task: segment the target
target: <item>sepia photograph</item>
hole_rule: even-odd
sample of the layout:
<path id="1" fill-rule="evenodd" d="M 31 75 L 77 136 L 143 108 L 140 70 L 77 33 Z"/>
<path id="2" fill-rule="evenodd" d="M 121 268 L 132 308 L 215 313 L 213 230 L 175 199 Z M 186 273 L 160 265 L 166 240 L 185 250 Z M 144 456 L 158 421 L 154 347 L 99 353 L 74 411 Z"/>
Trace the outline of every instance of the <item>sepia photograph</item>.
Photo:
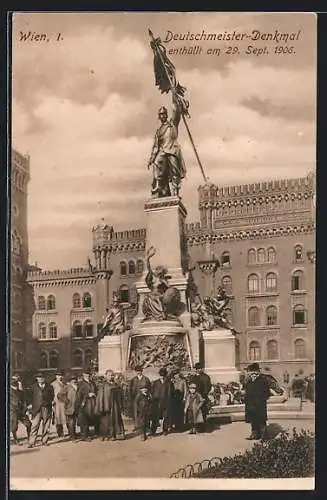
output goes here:
<path id="1" fill-rule="evenodd" d="M 10 29 L 11 48 L 10 203 L 10 270 L 9 359 L 7 417 L 10 490 L 145 490 L 315 489 L 315 341 L 317 17 L 315 13 L 205 12 L 13 12 Z"/>

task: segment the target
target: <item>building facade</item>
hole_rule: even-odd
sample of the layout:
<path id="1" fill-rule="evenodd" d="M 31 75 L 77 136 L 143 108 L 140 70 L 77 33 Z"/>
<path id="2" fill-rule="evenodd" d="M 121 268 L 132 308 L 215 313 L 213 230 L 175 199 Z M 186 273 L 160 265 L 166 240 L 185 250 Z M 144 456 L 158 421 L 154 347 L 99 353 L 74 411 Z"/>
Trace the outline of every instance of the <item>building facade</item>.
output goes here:
<path id="1" fill-rule="evenodd" d="M 11 242 L 10 246 L 11 254 L 11 266 L 10 273 L 11 277 L 10 298 L 11 320 L 11 354 L 10 358 L 11 364 L 11 369 L 19 372 L 25 370 L 27 366 L 26 364 L 28 357 L 28 347 L 31 343 L 32 334 L 31 321 L 33 310 L 30 303 L 30 287 L 26 281 L 28 269 L 28 241 L 27 218 L 27 194 L 28 184 L 30 177 L 30 160 L 28 156 L 24 156 L 12 149 L 11 158 Z"/>
<path id="2" fill-rule="evenodd" d="M 257 361 L 280 379 L 287 372 L 291 377 L 300 370 L 307 374 L 314 372 L 315 300 L 315 206 L 315 176 L 311 174 L 304 178 L 263 182 L 245 185 L 218 187 L 214 185 L 201 186 L 198 190 L 200 222 L 186 225 L 186 236 L 189 268 L 201 297 L 214 294 L 221 284 L 230 296 L 230 303 L 226 313 L 238 332 L 238 366 L 241 370 L 250 362 Z M 29 273 L 28 280 L 34 291 L 33 335 L 35 367 L 51 371 L 58 367 L 66 369 L 86 366 L 97 354 L 96 335 L 103 322 L 106 308 L 110 305 L 113 292 L 118 292 L 122 302 L 126 304 L 126 315 L 129 320 L 136 313 L 137 301 L 135 282 L 140 281 L 144 268 L 146 229 L 140 229 L 118 232 L 103 222 L 93 228 L 93 262 L 88 268 L 65 271 L 34 271 Z"/>

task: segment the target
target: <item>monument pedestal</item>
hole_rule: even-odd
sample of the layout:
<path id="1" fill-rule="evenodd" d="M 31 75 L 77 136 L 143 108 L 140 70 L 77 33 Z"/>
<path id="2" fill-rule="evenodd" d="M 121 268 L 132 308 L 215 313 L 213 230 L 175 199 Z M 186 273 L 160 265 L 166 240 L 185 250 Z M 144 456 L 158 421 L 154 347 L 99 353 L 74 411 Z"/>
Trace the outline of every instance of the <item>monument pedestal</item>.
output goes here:
<path id="1" fill-rule="evenodd" d="M 224 383 L 235 381 L 239 382 L 239 371 L 235 368 L 236 356 L 236 341 L 235 337 L 230 330 L 221 328 L 216 329 L 211 331 L 203 331 L 202 333 L 204 344 L 204 361 L 206 373 L 210 376 L 213 383 L 219 382 Z"/>
<path id="2" fill-rule="evenodd" d="M 98 347 L 98 369 L 99 373 L 104 374 L 106 370 L 110 369 L 116 372 L 121 372 L 123 368 L 122 366 L 122 362 L 121 335 L 113 335 L 111 336 L 106 336 L 99 342 Z"/>

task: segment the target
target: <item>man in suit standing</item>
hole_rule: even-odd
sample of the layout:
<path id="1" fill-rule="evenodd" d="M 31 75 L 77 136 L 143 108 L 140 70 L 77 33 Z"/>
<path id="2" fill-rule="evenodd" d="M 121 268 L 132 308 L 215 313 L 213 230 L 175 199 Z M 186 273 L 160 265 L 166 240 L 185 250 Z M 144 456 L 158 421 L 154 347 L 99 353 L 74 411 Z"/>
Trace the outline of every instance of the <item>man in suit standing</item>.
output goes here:
<path id="1" fill-rule="evenodd" d="M 42 420 L 42 437 L 41 439 L 42 445 L 48 445 L 52 412 L 52 407 L 54 396 L 54 391 L 52 386 L 45 381 L 45 376 L 41 373 L 37 373 L 35 377 L 36 381 L 32 388 L 32 403 L 30 406 L 32 418 L 32 424 L 28 448 L 31 448 L 35 446 L 40 425 Z"/>
<path id="2" fill-rule="evenodd" d="M 143 368 L 140 366 L 135 366 L 136 376 L 132 378 L 130 385 L 130 394 L 132 405 L 133 416 L 134 424 L 134 430 L 138 429 L 139 404 L 142 399 L 142 391 L 145 387 L 149 393 L 151 389 L 151 383 L 148 377 L 143 374 Z"/>
<path id="3" fill-rule="evenodd" d="M 251 424 L 251 436 L 247 439 L 260 439 L 264 438 L 266 430 L 267 412 L 267 400 L 273 392 L 269 387 L 268 379 L 260 373 L 260 368 L 258 363 L 253 363 L 247 367 L 248 378 L 245 384 L 245 421 Z"/>
<path id="4" fill-rule="evenodd" d="M 168 379 L 166 367 L 159 370 L 159 379 L 153 382 L 152 393 L 152 401 L 153 407 L 152 407 L 151 430 L 151 434 L 155 435 L 160 420 L 162 419 L 163 431 L 163 435 L 168 435 L 168 430 L 171 423 L 172 403 L 173 390 L 173 386 L 172 382 Z"/>
<path id="5" fill-rule="evenodd" d="M 92 438 L 89 435 L 89 427 L 94 425 L 95 408 L 96 398 L 96 387 L 94 383 L 90 379 L 90 372 L 86 371 L 83 374 L 83 380 L 79 383 L 76 396 L 76 400 L 77 422 L 81 429 L 81 436 L 83 441 L 91 441 Z"/>
<path id="6" fill-rule="evenodd" d="M 64 404 L 65 408 L 66 422 L 70 439 L 75 441 L 76 437 L 76 398 L 78 386 L 76 376 L 72 375 L 69 382 L 66 386 L 66 395 Z"/>
<path id="7" fill-rule="evenodd" d="M 14 444 L 18 444 L 17 434 L 18 426 L 19 422 L 23 423 L 26 429 L 27 433 L 27 438 L 29 439 L 31 428 L 31 424 L 30 420 L 26 414 L 27 407 L 23 388 L 18 376 L 13 375 L 11 380 L 10 395 L 10 425 Z"/>
<path id="8" fill-rule="evenodd" d="M 195 384 L 196 382 L 197 390 L 204 400 L 204 402 L 201 408 L 203 417 L 203 430 L 205 430 L 207 421 L 207 417 L 209 412 L 209 401 L 208 396 L 212 386 L 211 380 L 209 375 L 204 372 L 204 370 L 198 361 L 194 366 L 196 372 L 192 380 Z"/>
<path id="9" fill-rule="evenodd" d="M 60 371 L 55 374 L 55 379 L 51 384 L 54 390 L 54 418 L 58 437 L 60 438 L 64 436 L 64 427 L 66 424 L 65 405 L 65 401 L 66 385 L 63 380 L 63 373 Z"/>

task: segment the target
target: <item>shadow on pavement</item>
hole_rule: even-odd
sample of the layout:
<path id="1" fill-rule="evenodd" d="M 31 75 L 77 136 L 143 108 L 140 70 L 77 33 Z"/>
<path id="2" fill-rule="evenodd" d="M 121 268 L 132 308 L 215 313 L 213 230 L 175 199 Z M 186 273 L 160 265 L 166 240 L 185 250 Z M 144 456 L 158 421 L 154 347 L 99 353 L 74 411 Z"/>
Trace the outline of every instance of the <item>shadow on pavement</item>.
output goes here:
<path id="1" fill-rule="evenodd" d="M 21 449 L 13 451 L 10 452 L 10 455 L 13 456 L 17 455 L 24 454 L 32 452 L 38 451 L 41 449 L 39 448 L 25 448 Z"/>

